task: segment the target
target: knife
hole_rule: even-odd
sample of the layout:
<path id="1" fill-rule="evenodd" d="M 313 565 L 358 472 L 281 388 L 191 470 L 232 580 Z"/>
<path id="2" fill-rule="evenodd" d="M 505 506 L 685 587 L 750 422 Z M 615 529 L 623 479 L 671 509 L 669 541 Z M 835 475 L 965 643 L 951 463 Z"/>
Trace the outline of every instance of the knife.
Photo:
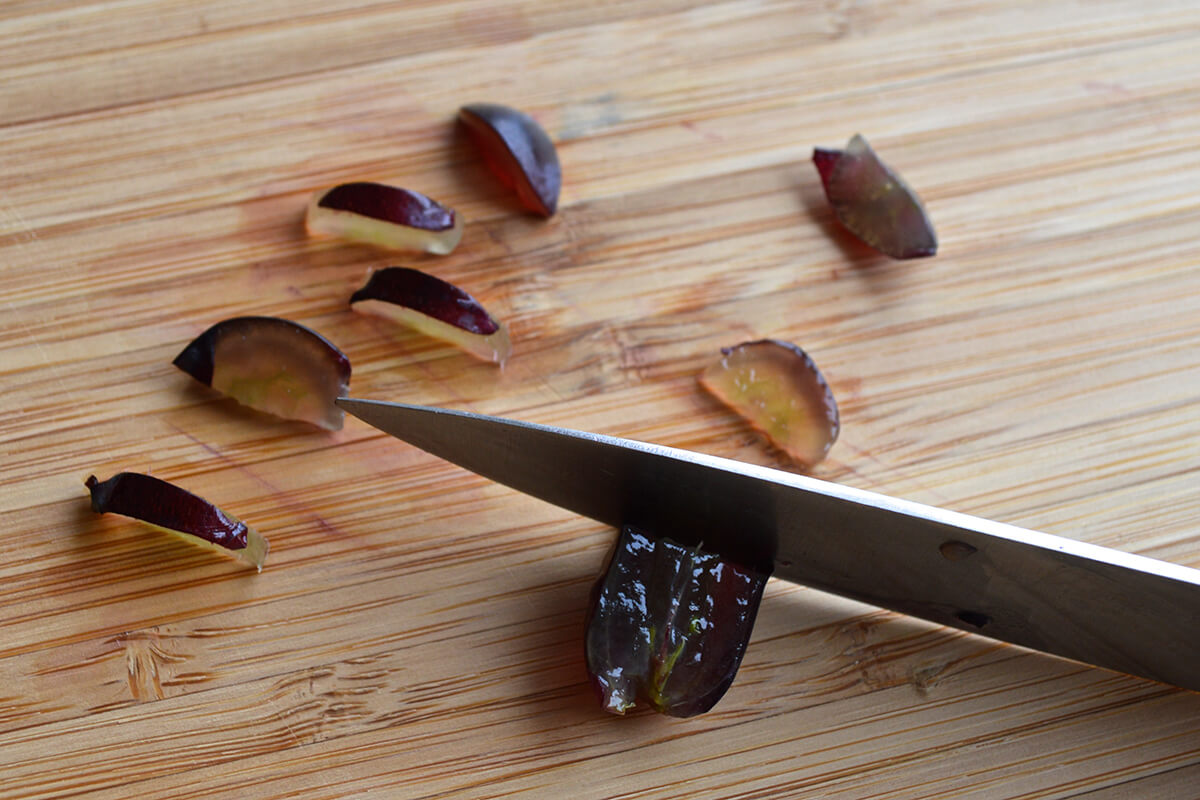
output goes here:
<path id="1" fill-rule="evenodd" d="M 690 546 L 698 546 L 779 578 L 999 640 L 1200 692 L 1200 570 L 782 471 L 655 444 L 460 411 L 342 397 L 337 404 L 364 422 L 441 458 L 524 493 L 618 528 L 627 523 Z"/>

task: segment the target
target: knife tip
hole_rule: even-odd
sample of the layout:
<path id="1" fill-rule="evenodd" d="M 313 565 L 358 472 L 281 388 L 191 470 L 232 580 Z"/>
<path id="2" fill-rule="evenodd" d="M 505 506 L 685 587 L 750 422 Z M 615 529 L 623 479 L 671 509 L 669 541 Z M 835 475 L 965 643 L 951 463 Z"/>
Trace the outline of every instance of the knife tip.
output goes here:
<path id="1" fill-rule="evenodd" d="M 349 397 L 337 397 L 334 402 L 337 406 L 347 413 L 358 418 L 362 419 L 365 412 L 369 412 L 376 403 L 372 401 Z"/>

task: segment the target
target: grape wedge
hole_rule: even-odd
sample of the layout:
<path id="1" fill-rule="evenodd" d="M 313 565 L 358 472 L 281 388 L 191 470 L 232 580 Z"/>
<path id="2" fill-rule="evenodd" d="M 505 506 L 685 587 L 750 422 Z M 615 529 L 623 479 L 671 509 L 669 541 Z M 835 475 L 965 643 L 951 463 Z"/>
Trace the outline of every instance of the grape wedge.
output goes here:
<path id="1" fill-rule="evenodd" d="M 521 204 L 529 211 L 548 218 L 555 213 L 561 186 L 561 169 L 554 144 L 538 123 L 527 114 L 503 105 L 480 103 L 465 106 L 460 109 L 459 118 L 473 141 L 481 151 L 488 166 L 504 185 L 515 191 Z"/>
<path id="2" fill-rule="evenodd" d="M 714 554 L 652 537 L 630 526 L 624 526 L 606 570 L 595 588 L 585 637 L 588 673 L 606 711 L 622 715 L 642 699 L 659 713 L 685 718 L 708 711 L 719 701 L 734 680 L 746 648 L 768 576 L 723 559 Z"/>
<path id="3" fill-rule="evenodd" d="M 201 382 L 249 407 L 283 418 L 304 421 L 329 430 L 339 430 L 343 424 L 344 414 L 334 401 L 346 393 L 351 374 L 351 363 L 339 349 L 319 334 L 303 326 L 285 319 L 253 316 L 227 319 L 212 326 L 184 348 L 174 361 L 174 365 Z"/>
<path id="4" fill-rule="evenodd" d="M 932 256 L 937 253 L 937 238 L 931 222 L 919 198 L 900 176 L 881 161 L 864 138 L 856 133 L 844 150 L 814 149 L 813 161 L 820 175 L 827 198 L 839 222 L 852 233 L 871 247 L 894 259 L 907 259 Z"/>
<path id="5" fill-rule="evenodd" d="M 354 310 L 387 318 L 454 345 L 482 360 L 503 364 L 511 353 L 511 345 L 506 328 L 496 321 L 474 298 L 454 285 L 417 270 L 403 267 L 388 267 L 374 272 L 363 287 L 352 295 L 350 302 Z"/>
<path id="6" fill-rule="evenodd" d="M 393 250 L 409 250 L 444 255 L 449 253 L 458 245 L 463 233 L 461 218 L 454 211 L 419 193 L 378 183 L 357 182 L 339 185 L 314 195 L 307 212 L 306 226 L 310 234 L 328 234 Z"/>
<path id="7" fill-rule="evenodd" d="M 770 441 L 803 466 L 812 467 L 823 459 L 837 438 L 840 427 L 838 410 L 830 387 L 812 359 L 797 345 L 775 340 L 760 340 L 722 349 L 722 357 L 703 372 L 700 378 L 701 385 L 766 435 Z"/>
<path id="8" fill-rule="evenodd" d="M 254 530 L 209 502 L 166 481 L 139 473 L 121 472 L 104 481 L 99 481 L 93 474 L 86 479 L 85 485 L 90 492 L 92 509 L 98 513 L 113 513 L 134 518 L 193 543 L 239 558 L 261 571 L 269 549 L 268 541 Z"/>

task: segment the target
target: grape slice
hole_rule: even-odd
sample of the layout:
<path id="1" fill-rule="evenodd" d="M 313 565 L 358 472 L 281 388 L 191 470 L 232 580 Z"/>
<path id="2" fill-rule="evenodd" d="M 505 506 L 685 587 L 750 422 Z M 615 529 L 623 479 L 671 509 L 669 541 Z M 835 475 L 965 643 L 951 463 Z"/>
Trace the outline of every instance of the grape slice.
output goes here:
<path id="1" fill-rule="evenodd" d="M 871 247 L 895 259 L 906 259 L 931 256 L 937 253 L 937 238 L 931 222 L 919 198 L 900 176 L 881 161 L 864 138 L 856 133 L 844 150 L 814 149 L 813 160 L 822 181 L 827 198 L 838 220 L 852 233 Z"/>
<path id="2" fill-rule="evenodd" d="M 838 410 L 830 387 L 812 359 L 797 345 L 775 340 L 760 340 L 722 349 L 722 357 L 703 372 L 700 378 L 702 386 L 748 421 L 774 444 L 802 465 L 812 467 L 823 459 L 837 438 L 840 427 Z"/>
<path id="3" fill-rule="evenodd" d="M 417 270 L 403 267 L 388 267 L 374 272 L 363 287 L 353 294 L 350 301 L 354 310 L 387 318 L 454 345 L 482 360 L 503 364 L 511 353 L 511 345 L 506 328 L 496 321 L 473 297 L 454 285 Z"/>
<path id="4" fill-rule="evenodd" d="M 307 212 L 306 227 L 311 234 L 328 234 L 393 250 L 409 250 L 444 255 L 450 253 L 461 240 L 463 229 L 461 218 L 454 211 L 419 193 L 378 183 L 358 182 L 339 185 L 314 195 Z"/>
<path id="5" fill-rule="evenodd" d="M 460 109 L 459 118 L 474 142 L 481 151 L 488 166 L 504 185 L 515 191 L 522 205 L 532 212 L 548 218 L 555 213 L 561 186 L 561 169 L 554 144 L 538 123 L 527 114 L 503 105 L 481 103 L 464 106 Z"/>
<path id="6" fill-rule="evenodd" d="M 121 472 L 104 481 L 99 481 L 93 474 L 86 479 L 85 485 L 90 491 L 92 509 L 98 513 L 114 513 L 134 518 L 191 542 L 240 558 L 261 571 L 269 549 L 268 541 L 254 530 L 206 500 L 163 480 L 139 473 Z"/>
<path id="7" fill-rule="evenodd" d="M 299 324 L 281 318 L 252 316 L 227 319 L 212 326 L 184 348 L 172 363 L 192 377 L 250 407 L 279 417 L 304 421 L 329 430 L 342 428 L 344 413 L 333 401 L 346 393 L 351 373 L 350 362 L 339 349 L 319 334 Z"/>
<path id="8" fill-rule="evenodd" d="M 657 712 L 680 718 L 705 713 L 719 701 L 734 680 L 746 649 L 768 575 L 745 568 L 702 549 L 682 546 L 666 539 L 657 539 L 629 526 L 623 527 L 607 568 L 594 590 L 587 629 L 586 656 L 589 675 L 606 711 L 623 714 L 643 698 Z"/>

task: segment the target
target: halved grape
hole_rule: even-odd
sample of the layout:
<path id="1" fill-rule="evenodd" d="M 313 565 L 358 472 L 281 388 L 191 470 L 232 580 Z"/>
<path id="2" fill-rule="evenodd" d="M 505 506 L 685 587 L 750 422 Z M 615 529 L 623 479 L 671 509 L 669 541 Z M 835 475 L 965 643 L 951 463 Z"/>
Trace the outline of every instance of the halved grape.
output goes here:
<path id="1" fill-rule="evenodd" d="M 92 509 L 98 513 L 114 513 L 134 518 L 193 543 L 209 547 L 241 559 L 261 570 L 265 562 L 269 547 L 267 540 L 253 529 L 204 499 L 163 480 L 139 473 L 122 472 L 105 481 L 100 481 L 93 475 L 86 478 L 85 485 L 90 491 Z"/>
<path id="2" fill-rule="evenodd" d="M 630 526 L 624 526 L 606 570 L 595 589 L 587 627 L 586 656 L 589 674 L 605 710 L 622 715 L 641 698 L 658 712 L 683 718 L 708 711 L 719 701 L 734 680 L 746 648 L 768 576 L 699 549 L 651 536 Z"/>
<path id="3" fill-rule="evenodd" d="M 342 428 L 344 413 L 333 401 L 346 393 L 351 374 L 350 362 L 339 349 L 319 334 L 303 326 L 285 319 L 254 316 L 227 319 L 212 326 L 184 348 L 172 363 L 198 381 L 228 395 L 244 405 L 284 418 L 304 421 L 329 430 Z"/>
<path id="4" fill-rule="evenodd" d="M 703 372 L 699 381 L 711 393 L 745 418 L 774 444 L 802 465 L 811 467 L 823 459 L 837 438 L 840 427 L 838 410 L 830 387 L 812 359 L 797 345 L 775 340 L 760 340 L 722 349 L 722 357 Z"/>
<path id="5" fill-rule="evenodd" d="M 461 218 L 452 210 L 419 193 L 378 183 L 356 182 L 337 186 L 314 195 L 307 212 L 306 225 L 309 232 L 333 235 L 390 249 L 419 251 L 443 255 L 451 252 L 460 241 L 463 231 Z"/>
<path id="6" fill-rule="evenodd" d="M 474 298 L 454 285 L 417 270 L 403 267 L 389 267 L 373 272 L 365 286 L 354 293 L 350 301 L 354 310 L 391 319 L 428 335 L 448 342 L 483 360 L 503 364 L 511 353 L 511 344 L 506 329 L 489 314 Z"/>
<path id="7" fill-rule="evenodd" d="M 547 218 L 555 213 L 561 186 L 561 169 L 554 144 L 538 123 L 527 114 L 503 105 L 480 103 L 465 106 L 460 109 L 459 118 L 482 153 L 490 169 L 507 186 L 515 191 L 523 207 Z"/>
<path id="8" fill-rule="evenodd" d="M 931 256 L 937 253 L 937 238 L 931 222 L 918 196 L 899 176 L 879 159 L 865 139 L 857 133 L 843 150 L 814 149 L 813 160 L 822 180 L 826 195 L 836 217 L 850 232 L 875 249 L 895 259 L 904 259 Z"/>

